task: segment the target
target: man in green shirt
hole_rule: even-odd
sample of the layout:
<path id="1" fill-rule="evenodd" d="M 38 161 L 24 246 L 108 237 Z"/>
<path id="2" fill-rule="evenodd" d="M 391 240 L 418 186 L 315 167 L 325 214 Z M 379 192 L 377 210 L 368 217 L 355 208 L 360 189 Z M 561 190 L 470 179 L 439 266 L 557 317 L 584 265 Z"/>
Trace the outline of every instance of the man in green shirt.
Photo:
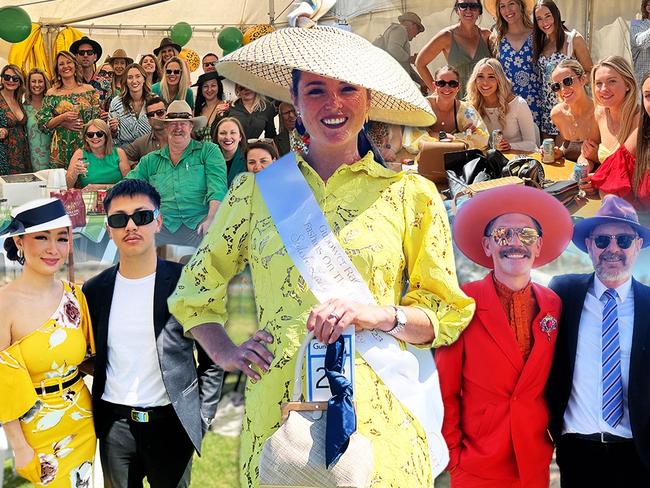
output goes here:
<path id="1" fill-rule="evenodd" d="M 156 237 L 156 245 L 174 244 L 197 247 L 208 229 L 227 190 L 225 161 L 218 146 L 210 142 L 198 142 L 191 138 L 191 130 L 205 125 L 205 117 L 193 117 L 189 105 L 184 101 L 173 101 L 167 109 L 165 118 L 157 122 L 164 125 L 168 140 L 168 145 L 143 157 L 135 168 L 127 174 L 127 178 L 146 180 L 154 186 L 161 195 L 161 213 L 163 217 L 163 225 Z"/>

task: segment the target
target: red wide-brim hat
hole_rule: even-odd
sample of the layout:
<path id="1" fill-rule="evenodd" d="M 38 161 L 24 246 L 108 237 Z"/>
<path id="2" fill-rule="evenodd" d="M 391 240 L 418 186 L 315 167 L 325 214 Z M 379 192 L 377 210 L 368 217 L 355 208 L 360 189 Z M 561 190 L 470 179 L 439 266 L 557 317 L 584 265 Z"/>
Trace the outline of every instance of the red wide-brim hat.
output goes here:
<path id="1" fill-rule="evenodd" d="M 520 185 L 508 185 L 481 192 L 462 205 L 458 211 L 453 224 L 453 238 L 461 252 L 474 262 L 487 268 L 493 268 L 493 259 L 485 254 L 482 244 L 485 228 L 490 221 L 504 214 L 513 213 L 525 214 L 533 218 L 541 225 L 543 241 L 540 254 L 533 263 L 533 267 L 540 267 L 556 259 L 566 248 L 571 240 L 573 231 L 572 220 L 566 208 L 556 199 L 542 190 Z"/>

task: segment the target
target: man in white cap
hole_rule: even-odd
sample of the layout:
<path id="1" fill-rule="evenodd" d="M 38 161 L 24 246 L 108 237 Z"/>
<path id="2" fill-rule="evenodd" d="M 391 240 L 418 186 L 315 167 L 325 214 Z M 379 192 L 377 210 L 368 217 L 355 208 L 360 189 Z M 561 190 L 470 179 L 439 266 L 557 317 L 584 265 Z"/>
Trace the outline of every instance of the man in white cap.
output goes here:
<path id="1" fill-rule="evenodd" d="M 554 291 L 531 281 L 531 270 L 556 259 L 571 241 L 571 218 L 560 202 L 541 190 L 522 186 L 505 186 L 481 193 L 462 206 L 454 220 L 453 237 L 458 247 L 471 261 L 492 270 L 484 279 L 463 285 L 463 291 L 476 301 L 476 312 L 470 324 L 455 343 L 437 350 L 436 356 L 445 411 L 442 431 L 450 451 L 451 487 L 498 488 L 547 488 L 549 484 L 549 467 L 554 447 L 547 434 L 548 410 L 543 395 L 547 377 L 552 363 L 561 303 Z"/>
<path id="2" fill-rule="evenodd" d="M 185 100 L 175 100 L 168 106 L 165 118 L 152 122 L 164 125 L 167 135 L 167 146 L 144 156 L 136 167 L 128 174 L 127 178 L 143 179 L 154 185 L 162 197 L 161 212 L 163 216 L 163 225 L 156 237 L 157 245 L 172 244 L 197 247 L 210 226 L 219 206 L 227 191 L 225 160 L 218 146 L 210 142 L 199 142 L 191 138 L 192 129 L 204 126 L 206 121 L 205 117 L 193 117 L 191 109 Z"/>
<path id="3" fill-rule="evenodd" d="M 413 80 L 420 84 L 423 82 L 412 66 L 418 53 L 411 54 L 410 42 L 419 34 L 424 32 L 425 28 L 419 16 L 412 12 L 406 12 L 398 17 L 398 23 L 391 23 L 384 33 L 375 40 L 373 44 L 387 51 L 392 57 L 396 59 L 409 74 Z"/>
<path id="4" fill-rule="evenodd" d="M 594 217 L 581 220 L 574 227 L 573 243 L 582 251 L 589 253 L 595 273 L 557 276 L 549 285 L 561 298 L 564 305 L 560 321 L 555 358 L 547 388 L 551 419 L 550 431 L 557 446 L 557 458 L 563 487 L 650 487 L 650 384 L 647 375 L 650 370 L 650 322 L 646 314 L 650 307 L 650 288 L 632 278 L 632 268 L 642 248 L 650 246 L 650 229 L 641 225 L 633 205 L 616 196 L 608 194 Z"/>

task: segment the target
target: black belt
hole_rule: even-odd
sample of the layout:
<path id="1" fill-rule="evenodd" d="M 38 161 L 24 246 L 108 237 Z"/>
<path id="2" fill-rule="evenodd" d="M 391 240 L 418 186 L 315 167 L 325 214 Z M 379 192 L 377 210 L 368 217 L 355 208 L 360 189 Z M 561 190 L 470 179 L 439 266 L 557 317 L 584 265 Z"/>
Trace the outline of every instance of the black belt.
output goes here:
<path id="1" fill-rule="evenodd" d="M 56 384 L 48 386 L 35 387 L 36 395 L 41 395 L 53 393 L 65 390 L 76 383 L 80 378 L 79 372 L 76 372 L 71 378 L 65 381 L 60 384 Z"/>
<path id="2" fill-rule="evenodd" d="M 171 404 L 157 407 L 134 407 L 123 405 L 115 404 L 103 401 L 102 403 L 119 418 L 129 420 L 138 423 L 148 423 L 171 418 L 176 415 L 172 405 Z"/>
<path id="3" fill-rule="evenodd" d="M 609 443 L 629 443 L 633 442 L 633 438 L 628 438 L 622 437 L 608 433 L 602 432 L 604 433 L 583 434 L 577 433 L 565 434 L 566 436 L 570 436 L 577 439 L 584 440 L 606 444 Z"/>

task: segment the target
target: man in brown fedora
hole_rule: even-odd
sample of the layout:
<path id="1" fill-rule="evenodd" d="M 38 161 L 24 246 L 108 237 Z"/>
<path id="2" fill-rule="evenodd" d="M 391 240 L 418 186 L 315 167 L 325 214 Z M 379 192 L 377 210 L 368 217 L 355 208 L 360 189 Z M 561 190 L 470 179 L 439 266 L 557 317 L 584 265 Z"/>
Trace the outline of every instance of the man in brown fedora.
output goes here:
<path id="1" fill-rule="evenodd" d="M 107 58 L 107 62 L 112 66 L 114 71 L 115 83 L 115 87 L 121 91 L 123 90 L 123 81 L 122 79 L 126 69 L 126 67 L 134 62 L 133 58 L 128 57 L 124 49 L 118 49 L 113 52 L 113 54 Z"/>
<path id="2" fill-rule="evenodd" d="M 419 16 L 412 12 L 406 12 L 398 17 L 398 23 L 393 23 L 386 29 L 384 33 L 373 42 L 374 45 L 388 52 L 392 57 L 396 59 L 409 74 L 413 80 L 420 84 L 423 82 L 412 66 L 418 53 L 411 54 L 410 41 L 425 30 L 425 28 Z"/>

